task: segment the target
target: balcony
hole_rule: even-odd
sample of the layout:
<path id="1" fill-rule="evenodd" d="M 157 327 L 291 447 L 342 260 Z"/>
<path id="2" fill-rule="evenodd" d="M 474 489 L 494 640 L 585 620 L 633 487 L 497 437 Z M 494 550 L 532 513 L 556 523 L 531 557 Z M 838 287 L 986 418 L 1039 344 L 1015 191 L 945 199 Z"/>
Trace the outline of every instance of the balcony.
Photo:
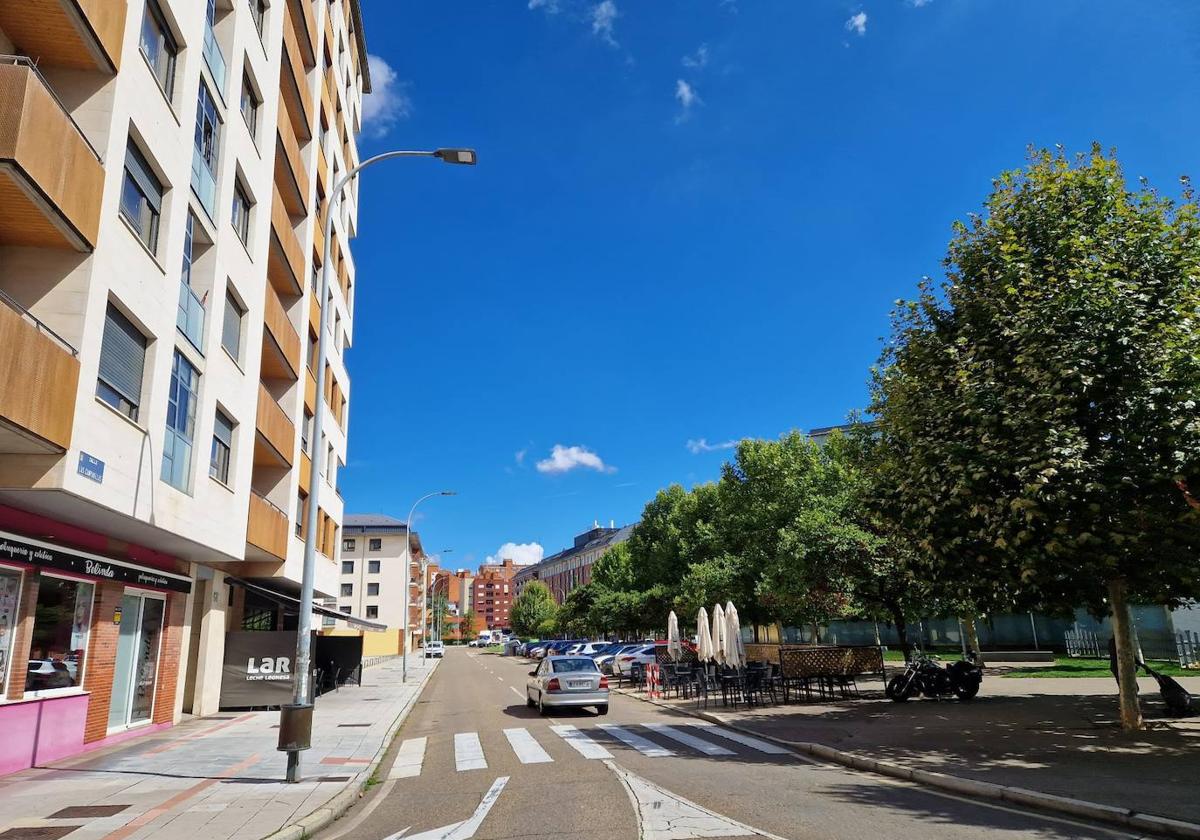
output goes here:
<path id="1" fill-rule="evenodd" d="M 295 35 L 304 65 L 310 69 L 316 66 L 316 46 L 317 32 L 315 20 L 310 3 L 305 0 L 288 0 L 285 25 L 294 29 Z"/>
<path id="2" fill-rule="evenodd" d="M 300 340 L 275 290 L 269 287 L 266 292 L 265 321 L 261 375 L 266 378 L 294 381 L 298 378 L 301 353 L 300 348 Z"/>
<path id="3" fill-rule="evenodd" d="M 318 295 L 314 293 L 309 298 L 309 325 L 313 333 L 319 334 L 321 319 L 321 314 Z"/>
<path id="4" fill-rule="evenodd" d="M 280 87 L 289 117 L 297 138 L 305 142 L 311 139 L 314 114 L 312 96 L 305 71 L 300 59 L 300 49 L 294 32 L 291 27 L 284 27 L 284 52 L 282 57 Z"/>
<path id="5" fill-rule="evenodd" d="M 99 157 L 28 58 L 0 57 L 0 244 L 70 249 L 88 253 L 96 246 L 104 172 Z M 24 4 L 1 4 L 7 9 Z"/>
<path id="6" fill-rule="evenodd" d="M 60 453 L 70 447 L 80 366 L 76 351 L 20 306 L 0 291 L 0 454 L 47 454 Z"/>
<path id="7" fill-rule="evenodd" d="M 256 436 L 254 454 L 254 466 L 288 468 L 293 464 L 295 445 L 295 427 L 282 409 L 264 386 L 260 384 L 258 398 L 256 420 Z"/>
<path id="8" fill-rule="evenodd" d="M 281 560 L 286 560 L 287 554 L 289 530 L 289 521 L 286 513 L 257 493 L 251 492 L 249 502 L 249 510 L 246 543 L 251 546 Z"/>
<path id="9" fill-rule="evenodd" d="M 307 495 L 310 487 L 309 474 L 311 467 L 311 460 L 307 453 L 302 451 L 300 456 L 299 475 L 299 488 L 301 492 Z"/>
<path id="10" fill-rule="evenodd" d="M 294 132 L 288 119 L 281 111 L 278 116 L 277 133 L 277 152 L 275 156 L 274 182 L 284 200 L 285 207 L 292 217 L 304 217 L 308 215 L 308 203 L 309 183 L 308 176 Z"/>
<path id="11" fill-rule="evenodd" d="M 177 328 L 200 354 L 203 355 L 203 339 L 206 314 L 204 306 L 200 299 L 186 282 L 181 282 L 177 315 Z"/>
<path id="12" fill-rule="evenodd" d="M 278 190 L 274 189 L 271 210 L 271 242 L 268 263 L 268 277 L 273 287 L 282 295 L 295 296 L 302 294 L 305 263 L 303 249 L 296 235 L 284 201 Z"/>
<path id="13" fill-rule="evenodd" d="M 217 88 L 217 92 L 222 101 L 226 101 L 226 79 L 227 73 L 226 62 L 211 25 L 206 23 L 203 41 L 202 53 Z"/>
<path id="14" fill-rule="evenodd" d="M 191 183 L 192 189 L 206 212 L 210 220 L 216 222 L 216 179 L 200 149 L 194 147 L 193 159 L 191 173 Z"/>
<path id="15" fill-rule="evenodd" d="M 305 381 L 304 404 L 311 412 L 315 412 L 316 381 L 312 372 L 306 369 L 305 374 Z"/>
<path id="16" fill-rule="evenodd" d="M 0 27 L 19 52 L 37 57 L 40 64 L 83 70 L 99 70 L 106 73 L 116 73 L 119 67 L 127 10 L 126 0 L 42 0 L 42 2 L 0 2 Z"/>

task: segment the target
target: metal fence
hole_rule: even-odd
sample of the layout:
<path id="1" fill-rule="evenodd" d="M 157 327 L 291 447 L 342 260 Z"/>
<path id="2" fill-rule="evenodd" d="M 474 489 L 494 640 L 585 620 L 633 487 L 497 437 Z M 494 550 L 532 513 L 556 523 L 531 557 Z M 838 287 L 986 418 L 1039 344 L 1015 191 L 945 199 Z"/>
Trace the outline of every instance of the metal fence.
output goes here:
<path id="1" fill-rule="evenodd" d="M 1106 650 L 1102 654 L 1102 649 L 1097 635 L 1093 632 L 1077 628 L 1073 630 L 1069 630 L 1064 633 L 1064 640 L 1068 656 L 1074 658 L 1105 658 L 1107 654 Z"/>
<path id="2" fill-rule="evenodd" d="M 1182 668 L 1200 668 L 1200 635 L 1194 631 L 1187 631 L 1176 634 L 1175 639 L 1178 659 Z"/>
<path id="3" fill-rule="evenodd" d="M 1182 668 L 1200 668 L 1200 633 L 1193 631 L 1184 631 L 1167 636 L 1154 634 L 1144 637 L 1134 636 L 1139 658 L 1146 660 L 1176 661 Z M 1064 633 L 1064 642 L 1068 657 L 1102 659 L 1108 657 L 1108 638 L 1102 639 L 1094 632 L 1077 627 Z"/>

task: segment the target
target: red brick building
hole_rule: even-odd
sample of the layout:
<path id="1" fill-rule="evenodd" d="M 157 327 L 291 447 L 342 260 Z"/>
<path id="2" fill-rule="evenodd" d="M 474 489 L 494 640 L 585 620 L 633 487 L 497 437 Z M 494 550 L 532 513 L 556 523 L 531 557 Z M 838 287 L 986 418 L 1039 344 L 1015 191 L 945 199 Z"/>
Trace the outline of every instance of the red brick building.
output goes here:
<path id="1" fill-rule="evenodd" d="M 480 566 L 479 573 L 474 580 L 471 607 L 477 617 L 477 623 L 483 630 L 510 629 L 510 616 L 512 604 L 515 595 L 513 582 L 517 569 L 513 560 L 507 558 L 500 564 L 486 564 Z"/>

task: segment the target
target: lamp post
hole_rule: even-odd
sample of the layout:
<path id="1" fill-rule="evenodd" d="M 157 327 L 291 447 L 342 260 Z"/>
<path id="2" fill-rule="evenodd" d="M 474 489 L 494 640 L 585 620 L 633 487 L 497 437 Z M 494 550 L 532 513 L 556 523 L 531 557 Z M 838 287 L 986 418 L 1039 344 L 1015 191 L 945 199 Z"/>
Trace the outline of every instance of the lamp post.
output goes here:
<path id="1" fill-rule="evenodd" d="M 428 585 L 427 569 L 429 564 L 427 557 L 421 568 L 421 623 L 420 630 L 421 636 L 422 662 L 426 657 L 425 649 L 426 645 L 428 621 L 426 612 L 427 602 L 432 596 L 432 592 L 426 594 L 426 589 Z M 444 549 L 438 553 L 439 560 L 444 555 L 453 551 L 453 549 Z"/>
<path id="2" fill-rule="evenodd" d="M 293 703 L 281 709 L 280 748 L 287 751 L 287 782 L 294 783 L 300 781 L 300 751 L 307 748 L 311 733 L 311 637 L 317 525 L 320 484 L 320 463 L 324 446 L 322 428 L 324 400 L 323 395 L 326 348 L 326 301 L 329 291 L 331 273 L 333 220 L 344 188 L 364 168 L 386 160 L 403 157 L 427 157 L 458 165 L 475 165 L 478 157 L 473 149 L 438 149 L 431 151 L 391 151 L 371 157 L 350 169 L 336 181 L 330 194 L 324 229 L 325 240 L 318 305 L 319 319 L 315 398 L 312 432 L 309 447 L 310 462 L 308 484 L 310 489 L 306 514 L 305 546 L 298 622 Z M 285 733 L 292 737 L 285 742 Z"/>
<path id="3" fill-rule="evenodd" d="M 407 577 L 411 572 L 411 525 L 418 505 L 427 499 L 439 496 L 452 496 L 456 495 L 455 491 L 443 490 L 429 493 L 418 499 L 412 506 L 407 522 L 404 569 Z M 405 587 L 404 631 L 402 639 L 402 683 L 407 683 L 409 629 L 410 621 L 410 586 Z M 421 586 L 422 608 L 422 622 L 424 618 L 424 578 L 427 561 L 419 563 L 419 570 L 422 580 Z"/>

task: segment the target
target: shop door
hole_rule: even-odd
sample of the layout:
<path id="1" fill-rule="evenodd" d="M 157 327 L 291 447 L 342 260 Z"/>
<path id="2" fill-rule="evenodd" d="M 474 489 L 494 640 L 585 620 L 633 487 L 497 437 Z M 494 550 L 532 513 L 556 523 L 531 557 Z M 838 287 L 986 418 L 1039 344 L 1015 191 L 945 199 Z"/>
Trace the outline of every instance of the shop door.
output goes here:
<path id="1" fill-rule="evenodd" d="M 153 711 L 153 700 L 156 683 L 165 604 L 163 598 L 126 593 L 122 599 L 122 612 L 114 673 L 108 725 L 110 730 L 150 721 Z"/>

